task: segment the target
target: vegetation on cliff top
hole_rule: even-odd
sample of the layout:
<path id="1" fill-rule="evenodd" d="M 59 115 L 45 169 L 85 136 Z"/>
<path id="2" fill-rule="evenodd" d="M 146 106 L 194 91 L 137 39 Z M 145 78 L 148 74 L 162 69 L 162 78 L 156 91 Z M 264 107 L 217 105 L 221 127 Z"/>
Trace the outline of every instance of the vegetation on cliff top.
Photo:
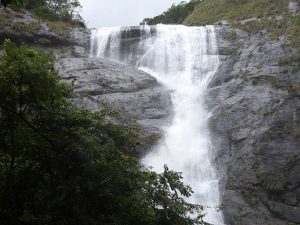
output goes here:
<path id="1" fill-rule="evenodd" d="M 287 35 L 289 39 L 289 44 L 296 49 L 298 49 L 298 53 L 288 59 L 284 60 L 293 64 L 297 64 L 295 70 L 300 70 L 300 65 L 299 61 L 300 53 L 300 14 L 299 12 L 300 0 L 228 0 L 203 0 L 201 1 L 192 1 L 188 3 L 181 3 L 178 5 L 174 5 L 160 16 L 145 19 L 144 22 L 151 24 L 165 23 L 184 24 L 190 26 L 195 26 L 211 24 L 224 20 L 229 21 L 234 27 L 242 29 L 250 33 L 256 33 L 266 29 L 269 33 L 270 40 L 276 40 L 282 35 Z M 298 4 L 298 8 L 292 5 L 293 2 Z"/>
<path id="2" fill-rule="evenodd" d="M 200 25 L 213 24 L 222 20 L 227 20 L 232 23 L 233 26 L 243 29 L 251 33 L 255 33 L 265 29 L 272 33 L 271 38 L 277 38 L 283 34 L 287 34 L 289 37 L 292 45 L 297 48 L 300 48 L 300 19 L 299 10 L 293 13 L 289 8 L 290 0 L 216 0 L 203 0 L 197 5 L 192 13 L 188 16 L 186 18 L 183 23 L 187 25 Z M 300 5 L 300 0 L 294 1 Z"/>
<path id="3" fill-rule="evenodd" d="M 59 20 L 67 22 L 76 22 L 83 21 L 79 13 L 81 6 L 80 2 L 77 0 L 0 0 L 0 5 L 3 5 L 5 7 L 9 6 L 15 9 L 25 9 L 30 10 L 33 14 L 42 19 L 55 20 Z"/>
<path id="4" fill-rule="evenodd" d="M 185 19 L 184 23 L 187 25 L 199 25 L 212 24 L 222 20 L 228 20 L 233 22 L 247 19 L 252 18 L 265 18 L 277 16 L 287 12 L 289 0 L 203 0 L 197 5 L 192 13 Z"/>
<path id="5" fill-rule="evenodd" d="M 200 1 L 201 0 L 191 0 L 191 1 L 187 3 L 188 2 L 183 1 L 177 5 L 173 4 L 170 8 L 161 15 L 151 18 L 145 18 L 142 23 L 143 24 L 153 25 L 156 24 L 160 23 L 167 24 L 181 24 L 186 18 L 186 17 L 192 13 L 195 7 Z"/>
<path id="6" fill-rule="evenodd" d="M 177 5 L 173 4 L 169 9 L 162 14 L 153 18 L 146 18 L 146 23 L 148 20 L 151 24 L 166 23 L 173 23 L 175 24 L 182 23 L 186 25 L 202 25 L 213 24 L 219 21 L 223 20 L 227 20 L 231 22 L 239 21 L 248 19 L 253 18 L 270 18 L 281 15 L 289 13 L 288 6 L 291 0 L 192 0 L 189 2 L 182 2 Z M 300 4 L 300 0 L 295 0 L 299 4 Z"/>
<path id="7" fill-rule="evenodd" d="M 202 219 L 200 206 L 187 203 L 183 198 L 191 196 L 192 190 L 181 182 L 181 174 L 171 171 L 166 166 L 163 173 L 159 174 L 145 169 L 140 164 L 138 159 L 129 154 L 139 140 L 137 126 L 132 122 L 122 120 L 115 111 L 106 109 L 100 113 L 93 113 L 87 110 L 81 109 L 71 104 L 69 98 L 72 94 L 71 88 L 65 85 L 59 78 L 54 66 L 53 58 L 46 53 L 23 46 L 16 47 L 11 41 L 6 40 L 0 49 L 4 53 L 0 58 L 0 131 L 0 224 L 11 225 L 96 225 L 100 224 L 113 225 L 190 225 L 199 224 Z M 199 214 L 198 218 L 190 218 L 191 213 Z M 117 125 L 111 121 L 118 121 Z"/>
<path id="8" fill-rule="evenodd" d="M 53 32 L 50 36 L 54 33 L 56 37 L 66 41 L 69 38 L 72 27 L 85 27 L 83 20 L 79 14 L 81 6 L 78 0 L 53 0 L 49 1 L 43 0 L 22 0 L 14 1 L 10 0 L 8 1 L 1 1 L 0 3 L 5 6 L 7 5 L 10 9 L 4 10 L 0 8 L 0 26 L 2 27 L 1 34 L 2 32 L 1 41 L 8 37 L 18 42 L 23 41 L 39 44 L 39 38 L 33 38 L 42 35 L 48 32 Z M 43 45 L 51 44 L 51 40 L 48 40 L 41 43 Z M 47 40 L 44 36 L 42 39 Z M 41 30 L 41 35 L 38 34 Z"/>

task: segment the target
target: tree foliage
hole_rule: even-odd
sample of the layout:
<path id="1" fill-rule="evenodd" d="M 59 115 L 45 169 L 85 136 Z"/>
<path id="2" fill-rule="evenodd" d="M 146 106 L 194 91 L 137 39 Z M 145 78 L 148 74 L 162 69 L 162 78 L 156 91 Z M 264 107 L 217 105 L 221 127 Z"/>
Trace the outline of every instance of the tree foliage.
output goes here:
<path id="1" fill-rule="evenodd" d="M 142 23 L 142 24 L 155 25 L 160 23 L 165 24 L 182 24 L 186 17 L 192 12 L 195 7 L 200 1 L 201 0 L 191 0 L 191 1 L 187 3 L 188 2 L 183 1 L 177 5 L 173 4 L 169 9 L 162 14 L 158 16 L 151 18 L 145 18 Z"/>
<path id="2" fill-rule="evenodd" d="M 3 5 L 1 6 L 7 7 L 8 5 L 9 4 L 19 5 L 17 6 L 23 5 L 23 0 L 0 0 L 0 6 Z"/>
<path id="3" fill-rule="evenodd" d="M 40 17 L 44 19 L 69 21 L 76 20 L 82 21 L 83 20 L 79 13 L 82 7 L 79 1 L 80 0 L 0 0 L 0 5 L 4 5 L 2 6 L 6 7 L 9 5 L 25 8 L 31 10 L 35 15 Z"/>
<path id="4" fill-rule="evenodd" d="M 34 8 L 34 10 L 35 14 L 48 17 L 48 19 L 57 19 L 70 21 L 73 19 L 82 19 L 79 14 L 81 7 L 79 0 L 40 0 L 41 4 L 37 7 Z M 31 4 L 27 4 L 28 7 Z"/>
<path id="5" fill-rule="evenodd" d="M 128 154 L 135 146 L 138 140 L 137 128 L 135 124 L 119 118 L 117 113 L 108 108 L 100 113 L 94 113 L 78 108 L 70 103 L 69 99 L 72 95 L 71 89 L 60 81 L 54 66 L 54 59 L 48 54 L 29 48 L 24 45 L 18 47 L 8 40 L 0 47 L 4 53 L 0 60 L 0 128 L 0 224 L 11 225 L 72 225 L 76 224 L 85 225 L 187 225 L 200 224 L 202 219 L 201 207 L 186 202 L 184 197 L 190 197 L 192 189 L 181 182 L 181 174 L 171 171 L 166 167 L 161 175 L 142 167 L 137 158 Z M 190 218 L 191 214 L 200 216 Z M 111 121 L 119 121 L 117 124 Z"/>

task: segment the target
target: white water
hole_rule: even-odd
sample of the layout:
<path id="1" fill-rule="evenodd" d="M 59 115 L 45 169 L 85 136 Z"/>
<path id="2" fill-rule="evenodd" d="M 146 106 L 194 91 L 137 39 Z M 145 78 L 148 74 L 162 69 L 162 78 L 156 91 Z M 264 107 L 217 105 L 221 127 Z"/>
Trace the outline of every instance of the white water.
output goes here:
<path id="1" fill-rule="evenodd" d="M 95 31 L 92 37 L 92 49 L 91 54 L 100 57 L 104 56 L 124 63 L 133 64 L 156 77 L 162 83 L 171 90 L 174 110 L 174 116 L 172 124 L 165 131 L 165 138 L 155 149 L 142 160 L 145 165 L 151 166 L 157 171 L 161 172 L 166 163 L 170 169 L 177 171 L 183 172 L 184 181 L 193 188 L 194 193 L 189 200 L 190 202 L 212 207 L 220 205 L 218 185 L 218 178 L 215 169 L 211 160 L 211 145 L 208 128 L 208 119 L 210 115 L 205 106 L 204 99 L 205 94 L 209 82 L 219 66 L 218 52 L 214 29 L 212 26 L 202 27 L 188 27 L 177 25 L 157 25 L 155 34 L 150 32 L 150 27 L 142 27 L 143 33 L 138 45 L 134 48 L 130 48 L 121 54 L 121 48 L 122 48 L 120 28 L 106 28 Z M 213 208 L 207 208 L 206 211 L 205 221 L 217 225 L 223 224 L 223 218 L 222 213 Z"/>

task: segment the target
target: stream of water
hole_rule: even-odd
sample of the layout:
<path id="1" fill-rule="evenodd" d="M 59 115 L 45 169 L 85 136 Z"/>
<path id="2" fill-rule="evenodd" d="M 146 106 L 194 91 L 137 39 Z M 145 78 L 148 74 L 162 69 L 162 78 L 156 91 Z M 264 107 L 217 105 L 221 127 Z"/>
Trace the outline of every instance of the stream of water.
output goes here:
<path id="1" fill-rule="evenodd" d="M 172 96 L 173 109 L 174 113 L 172 123 L 165 129 L 165 138 L 142 161 L 144 165 L 153 167 L 156 171 L 161 172 L 166 163 L 170 169 L 183 173 L 184 181 L 192 187 L 194 193 L 188 201 L 210 207 L 206 208 L 205 222 L 217 225 L 223 225 L 223 218 L 222 213 L 213 208 L 220 205 L 220 201 L 217 172 L 212 161 L 212 149 L 208 126 L 208 121 L 210 114 L 205 107 L 205 95 L 209 82 L 215 73 L 219 65 L 219 60 L 217 44 L 213 26 L 199 27 L 188 27 L 180 25 L 158 25 L 154 27 L 144 26 L 134 30 L 139 34 L 134 36 L 133 28 L 104 28 L 93 31 L 91 42 L 91 56 L 104 57 L 127 64 L 133 65 L 149 73 L 169 89 Z M 127 44 L 123 43 L 126 38 Z"/>

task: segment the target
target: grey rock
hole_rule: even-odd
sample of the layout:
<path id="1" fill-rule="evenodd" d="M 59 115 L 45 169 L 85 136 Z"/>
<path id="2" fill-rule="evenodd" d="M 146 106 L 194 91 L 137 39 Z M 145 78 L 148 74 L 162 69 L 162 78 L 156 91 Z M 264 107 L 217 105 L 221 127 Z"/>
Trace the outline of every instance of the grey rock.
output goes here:
<path id="1" fill-rule="evenodd" d="M 85 47 L 81 46 L 73 46 L 72 51 L 72 55 L 76 57 L 87 57 L 87 49 Z"/>
<path id="2" fill-rule="evenodd" d="M 271 202 L 273 201 L 269 202 L 269 209 L 275 214 L 279 217 L 286 220 L 299 224 L 300 222 L 300 208 L 291 206 L 276 202 Z"/>
<path id="3" fill-rule="evenodd" d="M 275 18 L 276 21 L 280 21 L 284 18 L 283 17 L 282 15 L 279 15 L 275 16 Z"/>
<path id="4" fill-rule="evenodd" d="M 292 0 L 290 0 L 288 7 L 289 11 L 294 15 L 297 13 L 298 9 L 298 3 L 296 1 Z"/>
<path id="5" fill-rule="evenodd" d="M 7 20 L 8 24 L 7 26 L 1 27 L 0 34 L 0 43 L 6 39 L 10 39 L 17 43 L 27 43 L 31 45 L 48 46 L 46 47 L 65 46 L 72 45 L 74 41 L 69 37 L 64 36 L 54 32 L 50 32 L 48 26 L 33 18 L 29 12 L 24 11 L 23 15 L 19 15 L 18 17 L 15 17 L 15 12 L 11 10 L 4 10 L 0 9 L 0 14 L 7 14 L 7 15 L 11 14 Z M 26 26 L 32 26 L 38 29 L 30 29 L 26 30 Z M 16 27 L 24 26 L 24 30 L 18 30 L 21 29 Z"/>
<path id="6" fill-rule="evenodd" d="M 90 41 L 91 31 L 90 29 L 80 28 L 74 28 L 71 33 L 71 39 L 73 40 L 74 44 L 73 51 L 73 55 L 76 57 L 87 57 L 89 56 L 90 48 Z"/>
<path id="7" fill-rule="evenodd" d="M 223 26 L 229 26 L 232 24 L 227 20 L 222 20 L 217 22 L 213 25 L 217 25 L 225 27 Z"/>
<path id="8" fill-rule="evenodd" d="M 162 129 L 169 123 L 169 119 L 171 115 L 171 100 L 170 95 L 167 90 L 158 83 L 155 78 L 144 72 L 132 67 L 104 59 L 96 58 L 71 58 L 67 57 L 59 60 L 56 66 L 62 78 L 65 82 L 74 84 L 76 96 L 73 100 L 78 106 L 87 108 L 93 111 L 98 111 L 102 109 L 103 105 L 107 104 L 125 115 L 135 118 L 140 125 L 142 134 L 150 139 L 154 137 L 159 137 L 162 133 Z M 146 149 L 142 146 L 137 154 L 141 155 L 145 154 Z M 146 147 L 152 147 L 155 140 Z"/>
<path id="9" fill-rule="evenodd" d="M 122 65 L 105 59 L 89 58 L 79 59 L 81 58 L 64 58 L 59 61 L 58 67 L 61 72 L 62 79 L 73 81 L 75 82 L 76 91 L 80 93 L 86 93 L 90 96 L 94 96 L 99 95 L 115 93 L 127 93 L 140 91 L 140 90 L 149 88 L 153 88 L 157 83 L 155 79 L 149 75 L 143 72 L 125 65 Z"/>
<path id="10" fill-rule="evenodd" d="M 252 17 L 254 18 L 250 18 L 245 20 L 240 21 L 241 24 L 244 25 L 247 23 L 251 22 L 260 21 L 261 19 L 256 18 L 258 17 Z"/>
<path id="11" fill-rule="evenodd" d="M 210 123 L 211 132 L 214 143 L 215 160 L 221 176 L 220 185 L 224 207 L 224 213 L 226 224 L 231 225 L 239 224 L 248 225 L 256 224 L 263 225 L 267 224 L 284 225 L 291 223 L 299 223 L 300 171 L 300 144 L 299 140 L 300 114 L 300 93 L 296 89 L 293 94 L 287 90 L 292 85 L 300 82 L 300 72 L 293 72 L 293 65 L 283 65 L 279 63 L 281 58 L 292 56 L 295 50 L 289 47 L 287 37 L 283 36 L 276 41 L 269 41 L 267 32 L 263 31 L 259 33 L 250 35 L 243 31 L 229 28 L 228 26 L 217 26 L 216 30 L 219 45 L 221 64 L 211 83 L 207 97 L 207 103 L 212 112 Z"/>
<path id="12" fill-rule="evenodd" d="M 40 34 L 48 34 L 49 32 L 49 27 L 45 24 L 41 24 L 40 29 L 38 32 Z"/>

